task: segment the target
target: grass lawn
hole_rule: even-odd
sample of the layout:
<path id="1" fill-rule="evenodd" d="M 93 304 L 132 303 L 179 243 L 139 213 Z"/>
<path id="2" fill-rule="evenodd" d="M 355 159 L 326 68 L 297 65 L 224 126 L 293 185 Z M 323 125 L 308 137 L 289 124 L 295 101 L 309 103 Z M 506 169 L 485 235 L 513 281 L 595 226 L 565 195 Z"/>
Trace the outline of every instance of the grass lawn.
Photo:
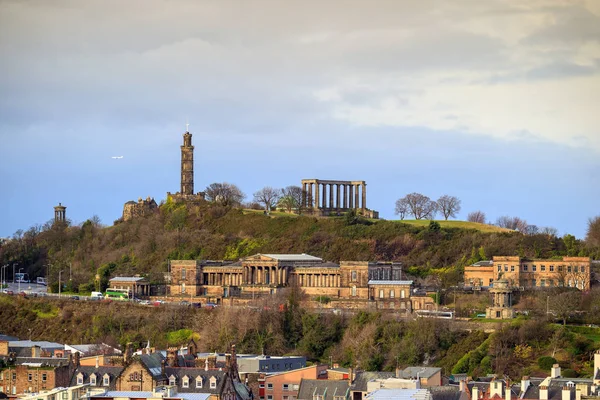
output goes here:
<path id="1" fill-rule="evenodd" d="M 580 334 L 590 340 L 596 342 L 600 342 L 600 328 L 589 327 L 585 326 L 579 326 L 567 325 L 566 327 L 569 331 Z"/>
<path id="2" fill-rule="evenodd" d="M 298 217 L 298 215 L 297 214 L 289 213 L 278 211 L 271 211 L 270 215 L 268 216 L 275 217 Z M 265 211 L 263 210 L 243 209 L 243 213 L 246 214 L 258 214 L 262 215 Z"/>
<path id="3" fill-rule="evenodd" d="M 512 232 L 512 230 L 491 225 L 477 223 L 473 222 L 454 220 L 436 220 L 442 228 L 452 228 L 469 229 L 473 229 L 478 230 L 484 232 Z M 424 219 L 426 220 L 393 220 L 396 222 L 408 224 L 417 226 L 421 227 L 425 227 L 429 226 L 430 220 Z"/>

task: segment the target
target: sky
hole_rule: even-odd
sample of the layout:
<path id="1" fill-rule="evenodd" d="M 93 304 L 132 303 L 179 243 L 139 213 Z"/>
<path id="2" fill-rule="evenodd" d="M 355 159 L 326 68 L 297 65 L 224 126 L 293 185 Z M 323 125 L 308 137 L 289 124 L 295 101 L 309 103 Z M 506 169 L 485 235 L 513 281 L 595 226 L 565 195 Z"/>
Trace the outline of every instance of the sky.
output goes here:
<path id="1" fill-rule="evenodd" d="M 535 0 L 371 1 L 283 1 L 121 0 L 21 1 L 0 0 L 0 238 L 52 219 L 57 203 L 67 206 L 67 218 L 78 224 L 95 215 L 108 225 L 121 216 L 124 202 L 150 196 L 162 201 L 168 192 L 179 192 L 180 147 L 187 122 L 195 144 L 195 190 L 200 191 L 215 181 L 238 184 L 250 201 L 254 192 L 265 186 L 300 185 L 301 179 L 366 180 L 369 207 L 379 211 L 382 218 L 395 219 L 394 202 L 409 193 L 420 192 L 435 200 L 443 194 L 454 195 L 463 201 L 459 219 L 476 210 L 483 210 L 491 222 L 504 215 L 517 216 L 539 226 L 550 226 L 583 239 L 589 218 L 600 214 L 600 1 Z"/>

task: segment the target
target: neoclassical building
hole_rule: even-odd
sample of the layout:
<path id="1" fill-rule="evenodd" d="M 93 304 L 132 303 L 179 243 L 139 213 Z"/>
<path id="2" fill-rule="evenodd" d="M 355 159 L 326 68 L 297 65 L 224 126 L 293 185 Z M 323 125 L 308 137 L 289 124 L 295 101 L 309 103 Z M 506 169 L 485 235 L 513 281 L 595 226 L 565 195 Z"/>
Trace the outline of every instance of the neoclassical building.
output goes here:
<path id="1" fill-rule="evenodd" d="M 325 297 L 351 308 L 399 309 L 409 312 L 416 309 L 433 309 L 434 305 L 433 299 L 427 296 L 415 296 L 413 292 L 413 281 L 402 279 L 401 263 L 388 262 L 344 261 L 339 263 L 326 262 L 315 256 L 304 254 L 257 254 L 234 262 L 214 261 L 174 260 L 170 262 L 170 295 L 194 299 L 198 298 L 225 304 L 224 299 L 250 299 L 275 293 L 284 288 L 294 286 L 300 287 L 310 297 Z"/>
<path id="2" fill-rule="evenodd" d="M 507 279 L 509 287 L 537 288 L 542 287 L 573 287 L 583 290 L 589 290 L 591 278 L 591 259 L 587 257 L 565 257 L 554 259 L 536 259 L 513 256 L 494 256 L 491 261 L 484 261 L 465 267 L 464 278 L 465 286 L 478 288 L 491 286 L 492 282 L 501 279 Z"/>

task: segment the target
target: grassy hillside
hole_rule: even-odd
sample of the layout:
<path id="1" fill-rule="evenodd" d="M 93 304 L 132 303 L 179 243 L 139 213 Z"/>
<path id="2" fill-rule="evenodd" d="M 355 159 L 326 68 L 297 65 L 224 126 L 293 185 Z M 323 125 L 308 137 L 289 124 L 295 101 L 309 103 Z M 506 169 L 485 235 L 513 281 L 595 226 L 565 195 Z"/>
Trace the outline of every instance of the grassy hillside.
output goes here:
<path id="1" fill-rule="evenodd" d="M 483 232 L 491 233 L 514 232 L 511 230 L 492 225 L 484 224 L 473 222 L 453 220 L 436 220 L 442 228 L 449 228 L 468 229 L 477 230 Z M 396 222 L 407 224 L 414 226 L 423 227 L 427 227 L 431 220 L 396 220 Z"/>
<path id="2" fill-rule="evenodd" d="M 14 239 L 0 245 L 0 265 L 18 263 L 31 277 L 48 276 L 50 282 L 57 282 L 59 270 L 71 269 L 73 281 L 68 282 L 71 290 L 93 290 L 97 283 L 94 278 L 99 274 L 102 284 L 106 284 L 111 276 L 141 274 L 146 276 L 153 282 L 162 282 L 170 259 L 219 259 L 234 260 L 257 253 L 308 253 L 329 261 L 352 260 L 366 260 L 403 261 L 409 273 L 416 277 L 435 276 L 442 285 L 452 286 L 461 279 L 462 270 L 465 265 L 497 255 L 517 255 L 535 257 L 556 257 L 566 255 L 600 255 L 599 249 L 590 249 L 572 236 L 561 238 L 545 235 L 525 235 L 488 226 L 456 221 L 442 221 L 429 227 L 429 221 L 371 221 L 350 216 L 323 218 L 292 216 L 283 213 L 267 216 L 262 213 L 208 204 L 190 206 L 166 203 L 155 214 L 105 228 L 89 219 L 79 227 L 53 223 L 43 227 L 37 226 L 15 234 Z"/>

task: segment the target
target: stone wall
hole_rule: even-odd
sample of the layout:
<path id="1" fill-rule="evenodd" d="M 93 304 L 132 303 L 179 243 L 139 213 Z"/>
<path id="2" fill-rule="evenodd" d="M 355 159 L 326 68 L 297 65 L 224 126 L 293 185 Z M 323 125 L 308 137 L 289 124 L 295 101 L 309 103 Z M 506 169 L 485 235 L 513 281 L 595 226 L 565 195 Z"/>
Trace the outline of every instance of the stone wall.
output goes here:
<path id="1" fill-rule="evenodd" d="M 153 198 L 147 197 L 146 200 L 139 198 L 137 203 L 133 201 L 130 201 L 124 204 L 122 217 L 123 221 L 127 221 L 137 217 L 140 217 L 148 215 L 154 212 L 159 208 L 156 202 Z"/>

